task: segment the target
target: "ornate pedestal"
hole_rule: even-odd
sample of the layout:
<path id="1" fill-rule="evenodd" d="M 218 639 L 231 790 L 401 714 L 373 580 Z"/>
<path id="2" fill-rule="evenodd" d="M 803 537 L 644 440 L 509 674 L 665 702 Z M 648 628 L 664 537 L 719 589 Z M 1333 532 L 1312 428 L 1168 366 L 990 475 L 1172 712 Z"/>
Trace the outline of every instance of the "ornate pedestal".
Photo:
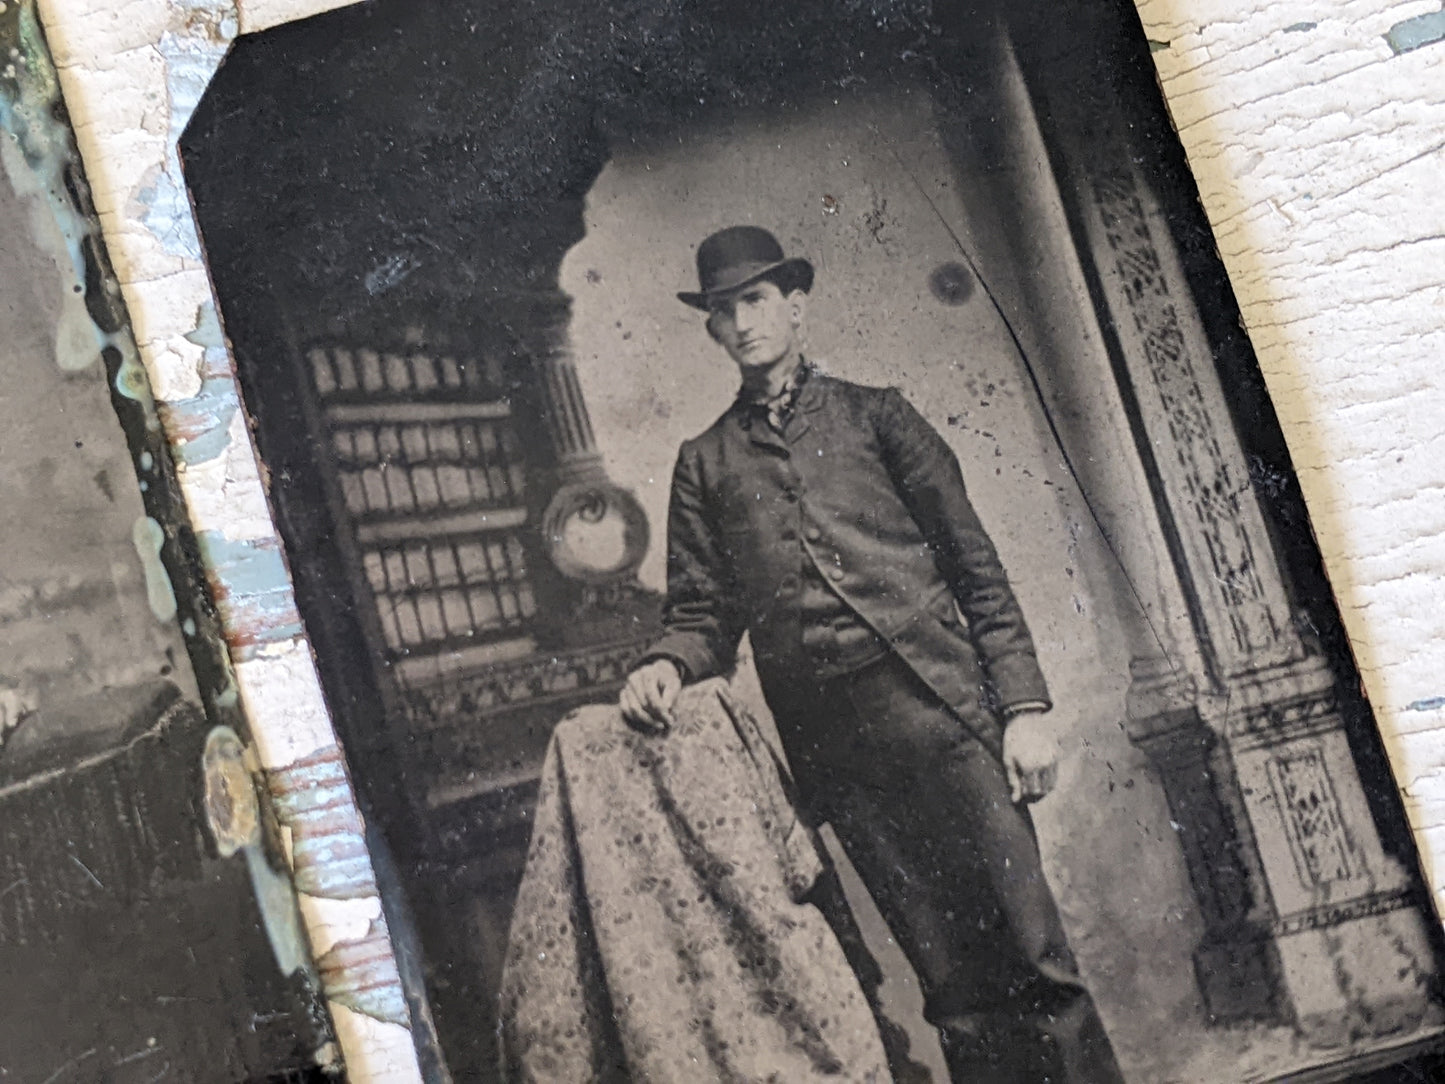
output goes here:
<path id="1" fill-rule="evenodd" d="M 1217 1021 L 1277 1018 L 1278 959 L 1268 943 L 1269 912 L 1253 888 L 1261 877 L 1227 755 L 1217 734 L 1200 712 L 1196 681 L 1159 656 L 1136 658 L 1131 666 L 1131 686 L 1127 701 L 1127 731 L 1131 740 L 1149 755 L 1161 779 L 1206 932 L 1194 954 L 1196 980 L 1210 1016 Z"/>
<path id="2" fill-rule="evenodd" d="M 1409 896 L 1407 873 L 1383 851 L 1355 769 L 1335 698 L 1332 675 L 1320 659 L 1306 659 L 1240 676 L 1231 686 L 1237 698 L 1224 722 L 1241 793 L 1249 816 L 1273 913 L 1267 932 L 1279 965 L 1282 990 L 1294 1021 L 1311 1041 L 1330 1046 L 1415 1025 L 1422 1015 L 1432 966 L 1424 919 Z"/>

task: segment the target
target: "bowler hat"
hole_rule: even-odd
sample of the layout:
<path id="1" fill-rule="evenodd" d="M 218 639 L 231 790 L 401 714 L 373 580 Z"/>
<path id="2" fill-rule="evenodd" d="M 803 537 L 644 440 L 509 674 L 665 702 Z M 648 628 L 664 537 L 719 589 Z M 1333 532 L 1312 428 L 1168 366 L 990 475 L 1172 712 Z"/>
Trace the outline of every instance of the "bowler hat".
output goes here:
<path id="1" fill-rule="evenodd" d="M 787 258 L 776 238 L 767 230 L 753 226 L 734 226 L 709 235 L 699 246 L 696 258 L 700 287 L 698 292 L 678 292 L 677 297 L 690 306 L 706 310 L 713 299 L 765 278 L 775 282 L 785 295 L 796 289 L 810 291 L 815 271 L 810 262 L 800 257 Z"/>

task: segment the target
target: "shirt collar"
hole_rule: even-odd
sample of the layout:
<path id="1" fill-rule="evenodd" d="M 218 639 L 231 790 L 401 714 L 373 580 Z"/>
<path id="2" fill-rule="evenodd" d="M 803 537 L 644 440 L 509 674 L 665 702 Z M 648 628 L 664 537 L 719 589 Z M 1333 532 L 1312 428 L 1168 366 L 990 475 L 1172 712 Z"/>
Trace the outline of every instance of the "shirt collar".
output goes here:
<path id="1" fill-rule="evenodd" d="M 752 393 L 745 387 L 739 390 L 736 403 L 745 408 L 772 407 L 781 403 L 790 403 L 795 401 L 801 390 L 813 372 L 813 368 L 806 359 L 802 359 L 775 395 Z"/>
<path id="2" fill-rule="evenodd" d="M 748 394 L 746 390 L 740 390 L 737 405 L 741 416 L 740 421 L 743 430 L 749 430 L 755 418 L 766 423 L 773 432 L 781 436 L 785 431 L 794 415 L 800 395 L 808 380 L 810 370 L 805 361 L 801 361 L 776 395 L 759 397 Z"/>

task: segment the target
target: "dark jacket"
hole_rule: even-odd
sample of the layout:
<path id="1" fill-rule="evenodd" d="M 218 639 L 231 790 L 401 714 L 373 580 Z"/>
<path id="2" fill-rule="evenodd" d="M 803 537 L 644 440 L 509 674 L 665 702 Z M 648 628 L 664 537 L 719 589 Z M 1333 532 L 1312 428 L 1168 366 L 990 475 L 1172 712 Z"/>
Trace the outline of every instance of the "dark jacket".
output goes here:
<path id="1" fill-rule="evenodd" d="M 999 559 L 967 496 L 957 459 L 941 437 L 896 390 L 857 385 L 814 372 L 803 386 L 784 438 L 742 403 L 733 404 L 705 433 L 682 444 L 672 482 L 668 527 L 668 585 L 664 635 L 648 655 L 674 658 L 694 682 L 730 669 L 743 631 L 749 632 L 764 693 L 796 681 L 809 664 L 803 656 L 797 599 L 804 562 L 811 562 L 853 610 L 965 721 L 997 740 L 997 713 L 1028 702 L 1048 706 L 1048 694 L 1025 621 Z"/>

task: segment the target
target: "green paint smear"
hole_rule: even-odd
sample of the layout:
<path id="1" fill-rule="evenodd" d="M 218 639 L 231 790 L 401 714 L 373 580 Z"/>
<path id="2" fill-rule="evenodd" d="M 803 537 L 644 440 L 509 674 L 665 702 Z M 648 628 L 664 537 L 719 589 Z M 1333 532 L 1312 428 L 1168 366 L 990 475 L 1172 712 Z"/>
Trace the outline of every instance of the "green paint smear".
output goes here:
<path id="1" fill-rule="evenodd" d="M 132 541 L 143 565 L 149 606 L 159 621 L 168 622 L 173 621 L 177 613 L 177 600 L 170 580 L 161 558 L 161 550 L 165 541 L 164 530 L 156 520 L 148 516 L 137 518 L 132 531 Z"/>
<path id="2" fill-rule="evenodd" d="M 133 345 L 127 344 L 128 348 L 121 349 L 121 361 L 116 374 L 115 383 L 116 390 L 123 396 L 145 406 L 148 418 L 155 416 L 153 397 L 147 373 Z"/>
<path id="3" fill-rule="evenodd" d="M 301 923 L 296 895 L 289 877 L 273 869 L 259 844 L 244 846 L 243 852 L 267 936 L 278 966 L 284 976 L 309 968 L 309 949 Z"/>
<path id="4" fill-rule="evenodd" d="M 239 692 L 234 682 L 228 678 L 225 684 L 215 695 L 214 702 L 218 708 L 229 709 L 237 707 L 239 703 Z"/>
<path id="5" fill-rule="evenodd" d="M 68 373 L 89 369 L 106 350 L 115 350 L 120 362 L 115 384 L 118 393 L 143 405 L 146 429 L 157 432 L 159 424 L 149 383 L 128 324 L 111 334 L 93 322 L 85 305 L 84 288 L 87 278 L 86 242 L 99 233 L 99 224 L 80 214 L 68 197 L 66 169 L 79 158 L 63 109 L 60 89 L 33 4 L 12 2 L 0 9 L 0 40 L 16 43 L 0 73 L 0 129 L 11 138 L 0 140 L 0 159 L 17 192 L 31 203 L 30 227 L 46 251 L 67 251 L 70 265 L 58 284 L 62 297 L 61 315 L 55 334 L 57 364 Z"/>
<path id="6" fill-rule="evenodd" d="M 55 266 L 59 274 L 53 285 L 60 297 L 60 312 L 54 334 L 55 361 L 63 371 L 78 372 L 94 365 L 106 338 L 91 320 L 84 301 L 85 262 L 82 245 L 94 226 L 75 215 L 63 191 L 63 174 L 74 153 L 69 131 L 55 119 L 53 110 L 61 95 L 31 5 L 23 4 L 17 7 L 9 36 L 17 42 L 0 76 L 0 125 L 12 138 L 0 142 L 0 159 L 17 195 L 29 206 L 28 227 L 40 250 L 49 254 L 67 253 Z"/>

